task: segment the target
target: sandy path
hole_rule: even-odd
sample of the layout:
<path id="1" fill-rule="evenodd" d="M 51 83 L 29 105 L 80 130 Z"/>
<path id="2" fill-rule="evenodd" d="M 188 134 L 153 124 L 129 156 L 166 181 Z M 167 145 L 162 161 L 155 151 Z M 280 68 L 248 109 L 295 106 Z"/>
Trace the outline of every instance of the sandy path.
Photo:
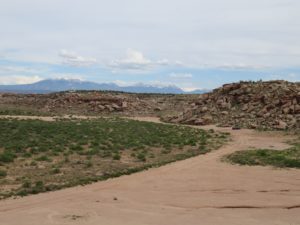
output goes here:
<path id="1" fill-rule="evenodd" d="M 196 157 L 139 173 L 89 185 L 84 187 L 76 187 L 50 193 L 46 193 L 15 200 L 10 199 L 0 202 L 0 225 L 63 225 L 68 224 L 109 225 L 168 225 L 201 224 L 222 225 L 226 224 L 235 225 L 251 225 L 255 224 L 268 225 L 300 225 L 300 170 L 292 169 L 274 169 L 270 167 L 252 167 L 232 165 L 221 162 L 220 159 L 223 155 L 250 147 L 266 147 L 276 149 L 282 149 L 288 146 L 282 142 L 287 138 L 275 133 L 260 133 L 249 130 L 234 131 L 222 128 L 215 129 L 231 132 L 233 141 L 220 149 L 202 156 Z M 151 118 L 143 118 L 143 120 L 154 120 Z"/>

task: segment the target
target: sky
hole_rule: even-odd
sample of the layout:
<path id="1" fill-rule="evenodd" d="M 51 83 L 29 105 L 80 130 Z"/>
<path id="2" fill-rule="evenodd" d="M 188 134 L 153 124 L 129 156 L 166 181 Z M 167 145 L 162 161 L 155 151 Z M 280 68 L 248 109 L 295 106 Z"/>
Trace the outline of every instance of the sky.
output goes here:
<path id="1" fill-rule="evenodd" d="M 283 79 L 291 81 L 300 81 L 300 0 L 152 0 L 83 0 L 0 0 L 0 84 L 19 84 L 32 83 L 44 79 L 79 79 L 102 83 L 113 82 L 124 86 L 140 83 L 163 86 L 168 85 L 175 85 L 186 90 L 215 88 L 223 84 L 243 80 L 264 80 Z"/>

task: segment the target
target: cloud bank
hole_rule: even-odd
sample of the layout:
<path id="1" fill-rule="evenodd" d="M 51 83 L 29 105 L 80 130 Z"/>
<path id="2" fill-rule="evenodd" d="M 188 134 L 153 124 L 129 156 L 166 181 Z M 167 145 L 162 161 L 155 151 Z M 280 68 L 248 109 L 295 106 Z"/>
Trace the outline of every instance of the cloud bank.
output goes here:
<path id="1" fill-rule="evenodd" d="M 158 66 L 165 66 L 169 64 L 169 61 L 166 59 L 155 61 L 149 59 L 144 56 L 142 52 L 135 50 L 131 49 L 127 49 L 127 53 L 125 58 L 121 59 L 112 60 L 108 67 L 110 67 L 114 69 L 123 70 L 135 70 L 140 71 L 152 69 Z"/>
<path id="2" fill-rule="evenodd" d="M 96 64 L 97 60 L 94 58 L 88 57 L 90 58 L 81 56 L 74 52 L 69 51 L 64 49 L 63 49 L 59 51 L 59 56 L 63 58 L 63 63 L 67 64 L 67 65 L 80 67 L 89 66 Z"/>

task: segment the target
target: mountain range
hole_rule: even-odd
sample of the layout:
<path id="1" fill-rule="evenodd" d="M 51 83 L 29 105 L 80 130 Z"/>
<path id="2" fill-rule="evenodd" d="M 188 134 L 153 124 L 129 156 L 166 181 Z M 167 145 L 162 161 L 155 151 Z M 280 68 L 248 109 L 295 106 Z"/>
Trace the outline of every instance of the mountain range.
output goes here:
<path id="1" fill-rule="evenodd" d="M 137 84 L 129 86 L 120 86 L 114 83 L 98 83 L 73 79 L 47 79 L 34 83 L 30 84 L 10 85 L 0 85 L 0 92 L 26 93 L 30 93 L 39 94 L 56 92 L 76 90 L 94 90 L 113 91 L 117 91 L 133 93 L 151 93 L 174 94 L 200 94 L 208 92 L 210 90 L 196 90 L 189 92 L 187 92 L 176 86 L 171 85 L 162 87 L 158 86 L 141 84 Z"/>

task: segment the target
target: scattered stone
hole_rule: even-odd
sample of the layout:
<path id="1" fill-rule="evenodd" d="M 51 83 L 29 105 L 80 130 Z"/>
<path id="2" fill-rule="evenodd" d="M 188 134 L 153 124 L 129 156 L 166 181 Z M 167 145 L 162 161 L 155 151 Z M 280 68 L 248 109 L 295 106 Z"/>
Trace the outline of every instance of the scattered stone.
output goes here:
<path id="1" fill-rule="evenodd" d="M 200 95 L 198 99 L 195 102 L 196 107 L 185 108 L 185 112 L 184 115 L 179 122 L 198 125 L 206 124 L 203 119 L 203 116 L 208 115 L 212 116 L 210 123 L 219 124 L 222 126 L 226 126 L 235 124 L 239 127 L 242 127 L 254 129 L 260 128 L 273 129 L 279 129 L 283 130 L 288 129 L 300 129 L 300 82 L 294 82 L 296 83 L 278 80 L 279 81 L 257 82 L 243 82 L 223 85 L 223 87 L 216 89 L 211 94 Z M 178 122 L 178 117 L 174 116 L 170 119 L 166 120 L 168 122 Z M 276 123 L 273 122 L 277 119 Z"/>
<path id="2" fill-rule="evenodd" d="M 249 126 L 250 129 L 257 129 L 258 127 L 258 125 L 253 123 L 252 122 Z"/>
<path id="3" fill-rule="evenodd" d="M 286 122 L 279 120 L 280 121 L 276 121 L 276 123 L 275 128 L 281 130 L 286 130 L 288 126 Z"/>
<path id="4" fill-rule="evenodd" d="M 104 110 L 105 108 L 106 107 L 102 105 L 98 105 L 98 107 L 100 110 Z"/>
<path id="5" fill-rule="evenodd" d="M 201 112 L 205 113 L 206 112 L 208 111 L 208 107 L 205 106 L 201 108 Z"/>
<path id="6" fill-rule="evenodd" d="M 121 108 L 121 107 L 114 103 L 110 106 L 115 110 L 120 110 Z"/>
<path id="7" fill-rule="evenodd" d="M 128 107 L 128 103 L 125 101 L 123 101 L 122 104 L 122 108 L 127 108 Z"/>
<path id="8" fill-rule="evenodd" d="M 240 130 L 241 129 L 238 125 L 234 125 L 232 128 L 232 130 Z"/>

